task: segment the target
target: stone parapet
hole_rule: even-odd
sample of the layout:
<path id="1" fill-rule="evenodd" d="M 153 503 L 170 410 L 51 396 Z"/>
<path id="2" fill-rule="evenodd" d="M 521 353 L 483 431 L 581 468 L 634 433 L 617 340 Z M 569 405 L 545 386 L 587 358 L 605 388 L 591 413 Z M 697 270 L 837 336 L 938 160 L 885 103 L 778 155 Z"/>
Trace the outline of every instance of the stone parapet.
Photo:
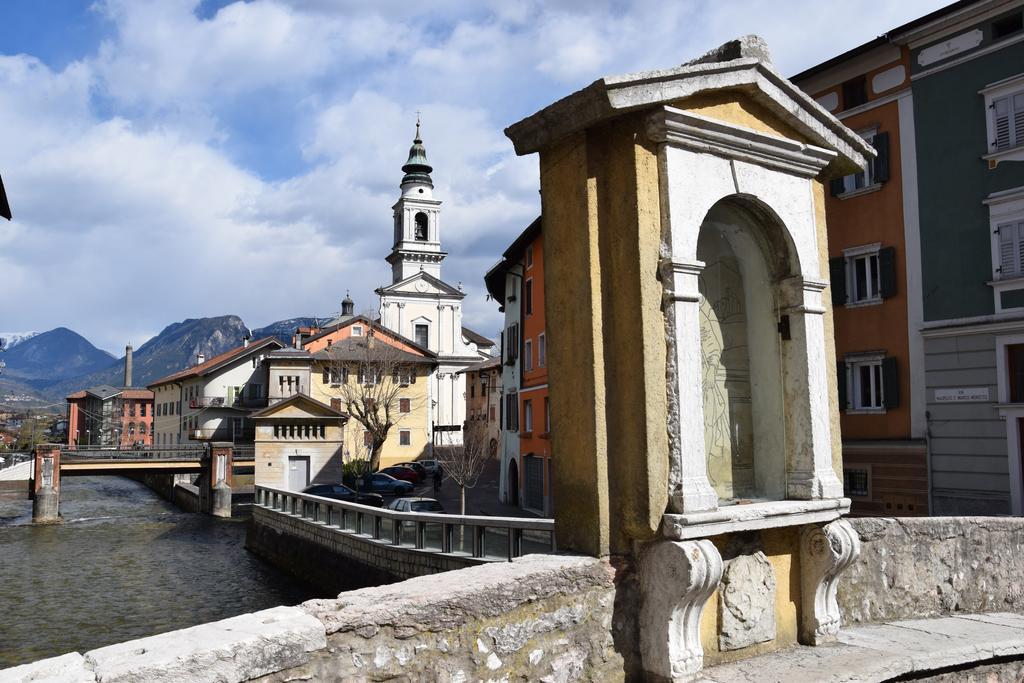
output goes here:
<path id="1" fill-rule="evenodd" d="M 937 517 L 933 518 L 864 518 L 848 520 L 861 539 L 860 557 L 839 577 L 837 597 L 844 624 L 857 624 L 957 614 L 963 612 L 1024 612 L 1024 568 L 1020 561 L 1024 548 L 1024 519 L 1001 517 Z"/>
<path id="2" fill-rule="evenodd" d="M 611 565 L 600 560 L 576 556 L 531 555 L 508 562 L 484 565 L 438 576 L 423 576 L 398 584 L 343 593 L 335 600 L 314 600 L 296 607 L 280 607 L 93 650 L 82 655 L 74 653 L 0 671 L 0 683 L 35 681 L 143 681 L 278 682 L 302 680 L 400 680 L 421 681 L 516 680 L 554 681 L 622 679 L 625 664 L 613 641 L 612 625 L 616 594 Z"/>

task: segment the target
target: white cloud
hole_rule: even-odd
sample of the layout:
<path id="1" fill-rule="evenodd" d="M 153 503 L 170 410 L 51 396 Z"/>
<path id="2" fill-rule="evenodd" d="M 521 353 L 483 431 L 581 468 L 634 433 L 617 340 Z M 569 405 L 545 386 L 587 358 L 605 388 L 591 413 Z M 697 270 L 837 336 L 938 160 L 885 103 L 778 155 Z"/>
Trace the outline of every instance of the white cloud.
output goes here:
<path id="1" fill-rule="evenodd" d="M 55 71 L 32 55 L 0 56 L 0 128 L 4 133 L 0 165 L 17 220 L 0 225 L 0 271 L 6 294 L 0 301 L 0 322 L 4 328 L 44 329 L 67 324 L 110 350 L 183 317 L 239 313 L 252 327 L 289 316 L 332 313 L 348 288 L 361 308 L 375 304 L 373 289 L 388 278 L 391 214 L 418 109 L 443 213 L 446 279 L 466 286 L 465 322 L 489 335 L 500 327 L 497 305 L 484 299 L 482 274 L 539 211 L 537 159 L 515 157 L 503 127 L 603 75 L 678 64 L 734 36 L 757 31 L 767 38 L 783 74 L 802 69 L 935 8 L 939 0 L 915 0 L 871 8 L 798 0 L 688 3 L 496 0 L 470 5 L 454 0 L 410 5 L 398 0 L 308 0 L 235 2 L 204 18 L 196 15 L 199 0 L 102 0 L 96 7 L 109 22 L 110 34 L 82 59 Z M 292 169 L 280 171 L 277 151 L 294 159 Z"/>

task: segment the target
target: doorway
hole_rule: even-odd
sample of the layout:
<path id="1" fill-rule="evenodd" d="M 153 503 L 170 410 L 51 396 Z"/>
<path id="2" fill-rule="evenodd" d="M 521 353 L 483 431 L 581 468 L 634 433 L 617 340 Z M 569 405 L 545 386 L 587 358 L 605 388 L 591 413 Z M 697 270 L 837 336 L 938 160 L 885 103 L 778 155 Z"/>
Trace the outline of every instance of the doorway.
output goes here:
<path id="1" fill-rule="evenodd" d="M 514 459 L 509 461 L 508 476 L 508 502 L 513 505 L 519 506 L 519 479 L 517 462 Z"/>
<path id="2" fill-rule="evenodd" d="M 288 461 L 288 486 L 289 490 L 298 492 L 301 491 L 309 485 L 310 458 L 307 456 L 289 456 Z"/>

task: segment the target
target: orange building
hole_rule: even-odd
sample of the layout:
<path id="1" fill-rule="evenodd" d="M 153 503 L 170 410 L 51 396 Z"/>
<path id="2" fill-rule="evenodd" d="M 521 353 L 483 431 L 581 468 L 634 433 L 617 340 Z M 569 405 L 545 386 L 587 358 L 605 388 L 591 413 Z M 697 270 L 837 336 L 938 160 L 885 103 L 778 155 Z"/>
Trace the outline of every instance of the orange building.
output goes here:
<path id="1" fill-rule="evenodd" d="M 923 372 L 921 350 L 912 348 L 910 330 L 920 326 L 920 296 L 908 296 L 915 284 L 908 281 L 908 265 L 920 260 L 915 229 L 909 243 L 907 213 L 916 214 L 916 164 L 912 131 L 905 130 L 913 117 L 908 49 L 879 39 L 795 76 L 792 80 L 873 146 L 879 155 L 860 173 L 833 180 L 826 200 L 831 288 L 834 314 L 845 489 L 856 515 L 928 515 L 928 470 L 923 397 L 914 394 L 912 376 Z"/>
<path id="2" fill-rule="evenodd" d="M 67 395 L 68 446 L 102 446 L 124 448 L 147 447 L 153 445 L 154 392 L 147 389 L 132 387 L 133 348 L 130 344 L 126 349 L 124 377 L 124 386 L 99 385 Z"/>

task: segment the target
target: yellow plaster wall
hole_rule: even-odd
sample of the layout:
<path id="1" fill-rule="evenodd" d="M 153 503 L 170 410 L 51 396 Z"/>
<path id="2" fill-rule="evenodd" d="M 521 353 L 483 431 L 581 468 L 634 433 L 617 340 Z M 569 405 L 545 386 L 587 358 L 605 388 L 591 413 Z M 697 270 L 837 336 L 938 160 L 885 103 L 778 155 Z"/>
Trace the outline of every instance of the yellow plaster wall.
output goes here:
<path id="1" fill-rule="evenodd" d="M 761 132 L 785 137 L 802 142 L 809 142 L 803 135 L 797 132 L 776 115 L 741 93 L 731 92 L 715 92 L 696 96 L 672 103 L 672 105 L 707 117 L 742 126 Z"/>
<path id="2" fill-rule="evenodd" d="M 553 496 L 557 506 L 556 532 L 561 548 L 597 556 L 609 554 L 608 453 L 601 289 L 601 280 L 595 179 L 589 173 L 587 136 L 577 133 L 557 143 L 540 154 L 541 197 L 545 246 L 545 281 L 549 283 L 546 300 L 546 319 L 558 322 L 548 327 L 549 380 L 552 420 L 558 427 L 553 434 Z"/>
<path id="3" fill-rule="evenodd" d="M 417 367 L 417 381 L 402 389 L 398 397 L 411 399 L 411 412 L 403 415 L 390 432 L 382 450 L 380 468 L 399 463 L 429 457 L 429 383 L 428 366 Z M 331 398 L 342 398 L 342 389 L 323 382 L 323 366 L 315 363 L 311 375 L 311 397 L 330 406 Z M 348 446 L 349 457 L 363 456 L 365 451 L 362 447 L 364 426 L 351 416 L 345 430 L 344 441 Z M 410 430 L 410 445 L 404 446 L 400 444 L 400 430 Z M 356 375 L 354 367 L 349 376 L 349 382 L 356 382 Z"/>
<path id="4" fill-rule="evenodd" d="M 774 640 L 727 652 L 720 651 L 718 646 L 719 606 L 720 595 L 718 589 L 710 598 L 702 615 L 700 626 L 701 641 L 704 652 L 704 665 L 709 666 L 738 660 L 792 646 L 798 642 L 799 617 L 801 608 L 799 552 L 799 527 L 760 531 L 764 554 L 774 569 L 776 585 L 775 612 L 776 624 L 776 636 Z M 710 539 L 721 553 L 727 549 L 730 535 L 714 537 Z M 723 554 L 724 559 L 730 559 Z"/>

